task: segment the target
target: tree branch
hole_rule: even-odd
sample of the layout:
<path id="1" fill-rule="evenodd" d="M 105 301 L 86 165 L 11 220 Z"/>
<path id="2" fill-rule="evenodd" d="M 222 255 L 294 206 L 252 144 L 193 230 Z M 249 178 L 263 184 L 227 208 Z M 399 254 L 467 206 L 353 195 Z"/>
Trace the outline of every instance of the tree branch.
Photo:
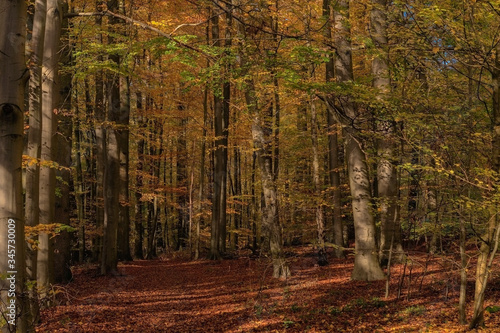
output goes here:
<path id="1" fill-rule="evenodd" d="M 202 22 L 194 24 L 183 24 L 174 29 L 170 34 L 166 33 L 161 30 L 154 27 L 144 22 L 119 14 L 107 10 L 100 12 L 93 12 L 73 13 L 69 13 L 64 16 L 66 18 L 80 17 L 99 16 L 106 16 L 118 18 L 123 20 L 126 22 L 139 26 L 144 29 L 152 31 L 169 40 L 173 42 L 179 46 L 193 51 L 197 53 L 201 54 L 207 58 L 214 60 L 215 58 L 211 55 L 200 49 L 180 41 L 176 39 L 172 35 L 174 32 L 183 26 L 196 26 L 201 24 L 205 22 Z"/>

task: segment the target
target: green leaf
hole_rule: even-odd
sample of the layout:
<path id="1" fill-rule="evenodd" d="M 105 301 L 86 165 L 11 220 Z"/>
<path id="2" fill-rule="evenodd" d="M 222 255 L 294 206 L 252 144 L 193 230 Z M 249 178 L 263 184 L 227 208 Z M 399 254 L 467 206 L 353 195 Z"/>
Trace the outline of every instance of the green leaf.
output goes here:
<path id="1" fill-rule="evenodd" d="M 488 306 L 485 310 L 490 313 L 492 314 L 500 311 L 500 306 L 496 306 L 497 305 L 493 306 Z"/>

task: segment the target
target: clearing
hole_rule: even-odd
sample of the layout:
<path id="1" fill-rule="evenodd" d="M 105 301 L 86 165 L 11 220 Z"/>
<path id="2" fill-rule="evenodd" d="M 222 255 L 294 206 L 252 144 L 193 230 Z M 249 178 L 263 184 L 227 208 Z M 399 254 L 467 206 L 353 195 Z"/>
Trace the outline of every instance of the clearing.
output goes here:
<path id="1" fill-rule="evenodd" d="M 243 254 L 237 259 L 218 261 L 203 260 L 191 261 L 176 256 L 150 261 L 142 260 L 119 264 L 122 276 L 112 277 L 97 276 L 95 266 L 82 266 L 73 268 L 74 280 L 69 285 L 54 287 L 57 305 L 43 312 L 38 332 L 291 332 L 463 332 L 467 326 L 458 325 L 458 310 L 459 272 L 450 257 L 431 256 L 418 252 L 410 253 L 407 265 L 399 264 L 392 267 L 389 299 L 384 299 L 385 281 L 368 283 L 349 280 L 353 265 L 352 256 L 345 260 L 331 259 L 327 267 L 317 267 L 312 248 L 295 248 L 289 258 L 293 276 L 285 282 L 270 278 L 272 271 L 267 258 L 252 258 Z M 485 306 L 500 306 L 500 272 L 497 261 L 486 296 Z M 499 332 L 500 312 L 493 313 L 485 312 L 487 328 L 481 332 Z M 468 287 L 468 314 L 470 318 L 474 285 L 472 265 Z"/>

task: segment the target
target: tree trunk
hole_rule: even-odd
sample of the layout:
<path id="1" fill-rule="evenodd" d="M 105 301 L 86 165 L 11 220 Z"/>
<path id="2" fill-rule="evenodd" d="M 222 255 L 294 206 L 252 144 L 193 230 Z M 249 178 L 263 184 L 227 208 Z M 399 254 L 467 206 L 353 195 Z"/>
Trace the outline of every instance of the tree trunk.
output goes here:
<path id="1" fill-rule="evenodd" d="M 101 274 L 105 275 L 110 274 L 114 275 L 118 273 L 117 267 L 118 261 L 118 239 L 120 182 L 116 183 L 116 177 L 120 175 L 120 160 L 119 141 L 117 124 L 120 122 L 121 114 L 121 107 L 119 75 L 113 73 L 108 75 L 106 82 L 106 91 L 108 100 L 107 109 L 107 118 L 108 124 L 104 129 L 104 140 L 105 144 L 104 155 L 105 161 L 103 179 L 104 216 L 103 223 L 102 253 L 101 262 Z M 115 33 L 119 22 L 116 18 L 111 18 L 109 24 L 109 29 L 111 33 Z M 107 2 L 108 8 L 112 11 L 118 10 L 118 1 L 113 0 Z M 119 67 L 120 59 L 118 54 L 111 53 L 108 58 Z M 114 38 L 108 35 L 108 43 L 114 44 Z"/>
<path id="2" fill-rule="evenodd" d="M 338 109 L 341 114 L 338 121 L 345 121 L 346 158 L 348 165 L 348 172 L 351 195 L 355 233 L 355 261 L 352 279 L 366 281 L 381 280 L 385 278 L 384 274 L 377 260 L 377 250 L 375 238 L 375 227 L 371 205 L 370 184 L 365 154 L 362 149 L 361 137 L 354 126 L 360 117 L 359 112 L 349 97 L 339 97 L 340 104 L 335 108 L 329 105 L 329 112 L 336 115 Z M 336 55 L 335 66 L 336 77 L 338 82 L 347 82 L 353 80 L 352 51 L 350 40 L 349 18 L 349 1 L 340 1 L 334 14 Z"/>
<path id="3" fill-rule="evenodd" d="M 104 216 L 104 193 L 103 189 L 106 158 L 106 134 L 105 123 L 106 117 L 104 93 L 104 75 L 103 70 L 97 70 L 95 76 L 95 105 L 93 117 L 95 120 L 95 147 L 93 147 L 94 155 L 96 157 L 95 168 L 95 176 L 96 182 L 94 186 L 93 214 L 95 218 L 96 230 L 97 232 L 93 240 L 92 261 L 97 262 L 102 256 L 102 252 Z M 96 16 L 95 23 L 101 30 L 102 24 L 102 16 Z M 97 43 L 103 44 L 103 33 L 97 34 Z M 103 63 L 104 59 L 102 54 L 98 54 L 97 59 L 98 63 Z M 102 3 L 100 0 L 96 0 L 96 6 L 98 10 Z"/>
<path id="4" fill-rule="evenodd" d="M 146 125 L 145 125 L 143 113 L 144 113 L 143 107 L 142 94 L 141 92 L 137 92 L 136 97 L 137 120 L 136 120 L 139 131 L 137 132 L 138 138 L 136 138 L 137 144 L 137 155 L 136 176 L 135 197 L 136 201 L 135 212 L 135 228 L 134 251 L 134 257 L 138 259 L 144 259 L 143 246 L 143 207 L 144 203 L 141 201 L 144 184 L 143 178 L 144 168 L 144 155 L 145 141 L 143 132 Z"/>
<path id="5" fill-rule="evenodd" d="M 27 10 L 25 1 L 9 1 L 4 3 L 0 13 L 0 159 L 0 197 L 2 201 L 0 208 L 0 272 L 7 273 L 8 277 L 0 279 L 1 294 L 1 301 L 0 310 L 6 319 L 1 326 L 2 332 L 18 331 L 23 332 L 28 331 L 27 320 L 27 306 L 25 298 L 20 296 L 25 292 L 25 247 L 23 209 L 22 168 L 24 112 L 24 89 L 26 81 L 25 43 Z M 14 281 L 15 290 L 10 291 L 10 286 Z M 14 264 L 8 260 L 15 260 Z M 14 258 L 9 258 L 9 253 Z"/>
<path id="6" fill-rule="evenodd" d="M 335 245 L 335 249 L 334 253 L 336 258 L 344 258 L 345 256 L 343 248 L 344 247 L 343 236 L 343 225 L 341 211 L 341 198 L 339 162 L 338 129 L 334 117 L 327 111 L 328 133 L 328 145 L 329 149 L 328 160 L 330 186 L 333 188 L 333 244 Z M 324 36 L 327 44 L 333 42 L 331 29 L 332 27 L 331 0 L 323 0 L 323 16 L 325 20 Z M 325 72 L 326 82 L 331 82 L 334 78 L 334 57 L 333 52 L 329 55 L 329 59 L 326 65 Z"/>
<path id="7" fill-rule="evenodd" d="M 163 156 L 163 143 L 164 139 L 163 134 L 163 122 L 158 119 L 151 121 L 152 125 L 149 144 L 150 144 L 149 151 L 151 159 L 149 171 L 150 173 L 150 191 L 155 194 L 152 199 L 153 200 L 148 201 L 148 242 L 146 258 L 151 260 L 157 256 L 157 241 L 160 209 L 158 199 L 158 195 L 153 191 L 160 186 L 160 171 L 162 158 L 157 158 Z M 159 147 L 156 147 L 156 142 L 159 141 L 160 143 Z M 164 238 L 162 234 L 160 238 Z"/>
<path id="8" fill-rule="evenodd" d="M 476 279 L 474 300 L 473 311 L 473 315 L 468 328 L 472 329 L 485 326 L 484 321 L 484 300 L 487 284 L 491 271 L 493 260 L 498 250 L 500 239 L 500 226 L 498 222 L 499 220 L 495 215 L 489 219 L 486 234 L 483 239 L 480 249 L 480 253 L 478 258 L 476 272 Z"/>
<path id="9" fill-rule="evenodd" d="M 478 258 L 476 272 L 476 279 L 474 303 L 473 307 L 474 311 L 472 319 L 469 326 L 471 329 L 484 326 L 484 296 L 490 272 L 492 262 L 498 248 L 500 229 L 500 220 L 497 213 L 489 219 L 486 232 L 481 241 L 480 253 Z M 493 108 L 492 112 L 493 116 L 492 163 L 493 172 L 500 173 L 500 43 L 497 42 L 496 51 L 495 63 L 492 74 L 493 96 Z"/>
<path id="10" fill-rule="evenodd" d="M 58 100 L 59 96 L 57 89 L 59 85 L 58 67 L 59 55 L 59 46 L 62 24 L 62 10 L 57 0 L 47 0 L 47 14 L 44 44 L 44 52 L 42 64 L 42 90 L 41 155 L 40 181 L 39 194 L 40 224 L 54 224 L 55 195 L 55 179 L 54 160 L 55 154 L 53 153 L 55 144 L 54 136 L 56 132 L 56 113 L 59 108 Z M 50 284 L 54 282 L 53 261 L 53 245 L 48 233 L 42 232 L 39 236 L 39 240 L 37 264 L 37 286 L 42 298 L 48 291 Z"/>
<path id="11" fill-rule="evenodd" d="M 230 86 L 229 82 L 222 82 L 222 99 L 216 91 L 214 94 L 214 118 L 215 140 L 214 165 L 214 189 L 212 215 L 211 243 L 210 258 L 217 259 L 226 251 L 226 217 L 227 195 L 227 176 L 228 154 L 227 148 L 228 142 L 229 105 L 230 91 Z M 212 39 L 215 47 L 221 47 L 218 14 L 212 16 Z"/>
<path id="12" fill-rule="evenodd" d="M 187 133 L 187 118 L 185 110 L 185 105 L 179 103 L 177 107 L 180 119 L 180 131 L 177 143 L 177 161 L 176 165 L 177 169 L 177 183 L 178 193 L 177 197 L 178 217 L 178 249 L 187 247 L 189 235 L 189 219 L 188 202 L 189 198 L 188 193 L 188 172 L 187 170 L 188 156 L 186 135 Z"/>
<path id="13" fill-rule="evenodd" d="M 255 186 L 256 183 L 257 155 L 254 150 L 252 154 L 252 162 L 251 185 L 251 198 L 252 198 L 250 207 L 250 218 L 252 221 L 252 234 L 253 238 L 252 243 L 252 247 L 253 253 L 257 253 L 257 250 L 260 249 L 261 243 L 261 233 L 257 223 L 258 219 L 257 209 L 257 200 Z"/>
<path id="14" fill-rule="evenodd" d="M 241 168 L 241 147 L 235 146 L 233 150 L 233 187 L 233 207 L 234 211 L 233 216 L 233 231 L 234 231 L 231 235 L 231 245 L 233 250 L 237 249 L 239 244 L 239 240 L 238 231 L 242 226 L 242 217 L 243 213 L 242 198 Z M 238 118 L 238 114 L 236 112 L 235 123 Z"/>
<path id="15" fill-rule="evenodd" d="M 377 191 L 380 201 L 380 216 L 381 220 L 380 251 L 379 259 L 381 263 L 387 262 L 391 245 L 391 240 L 393 240 L 393 250 L 395 253 L 392 257 L 393 260 L 398 261 L 402 259 L 403 251 L 401 243 L 401 234 L 398 213 L 397 215 L 398 182 L 395 164 L 396 159 L 395 154 L 396 148 L 394 135 L 395 129 L 395 125 L 394 121 L 388 120 L 388 116 L 381 115 L 384 119 L 379 121 L 377 125 L 377 129 L 382 135 L 377 144 L 378 154 L 377 177 Z M 373 6 L 371 13 L 372 38 L 379 53 L 373 60 L 372 64 L 373 86 L 378 92 L 378 100 L 383 103 L 383 101 L 390 89 L 390 77 L 388 65 L 387 15 L 386 17 L 387 5 L 387 0 L 372 0 Z"/>
<path id="16" fill-rule="evenodd" d="M 55 211 L 54 222 L 62 224 L 69 225 L 72 216 L 71 191 L 72 141 L 72 113 L 71 108 L 72 104 L 71 95 L 72 74 L 68 72 L 60 75 L 60 82 L 58 92 L 60 96 L 58 106 L 56 132 L 54 139 L 55 148 L 54 155 L 54 160 L 60 167 L 56 171 L 56 177 L 57 199 L 55 203 Z M 66 283 L 70 281 L 72 277 L 70 266 L 71 264 L 71 241 L 73 237 L 73 233 L 63 231 L 54 238 L 54 283 Z M 66 47 L 58 50 L 61 62 L 66 67 L 71 67 L 73 46 L 69 38 L 69 23 L 67 18 L 62 21 L 62 27 L 63 37 Z M 61 6 L 60 9 L 67 14 L 67 6 Z"/>
<path id="17" fill-rule="evenodd" d="M 310 103 L 311 109 L 311 129 L 312 151 L 313 158 L 312 165 L 312 170 L 316 201 L 316 211 L 315 215 L 318 235 L 318 265 L 323 266 L 328 265 L 325 241 L 325 227 L 323 202 L 320 178 L 319 157 L 318 148 L 318 127 L 316 107 L 312 99 Z"/>
<path id="18" fill-rule="evenodd" d="M 117 268 L 118 260 L 117 254 L 118 236 L 119 196 L 119 187 L 115 180 L 120 171 L 118 140 L 115 129 L 109 127 L 104 130 L 105 146 L 105 165 L 103 179 L 104 209 L 103 232 L 102 252 L 101 263 L 101 274 L 105 275 L 108 274 L 116 275 L 118 272 Z M 109 80 L 111 85 L 110 100 L 110 113 L 107 120 L 111 122 L 115 121 L 113 114 L 116 114 L 116 110 L 112 110 L 117 106 L 116 101 L 119 104 L 118 88 L 113 80 Z"/>
<path id="19" fill-rule="evenodd" d="M 83 263 L 85 255 L 85 221 L 86 215 L 84 182 L 82 164 L 82 158 L 81 154 L 82 148 L 83 132 L 81 128 L 81 121 L 77 107 L 74 122 L 74 131 L 76 155 L 75 161 L 76 163 L 73 182 L 75 190 L 75 198 L 77 211 L 78 231 L 78 262 Z"/>
<path id="20" fill-rule="evenodd" d="M 349 133 L 346 133 L 346 154 L 348 165 L 349 182 L 351 191 L 354 223 L 356 244 L 355 245 L 355 258 L 354 269 L 351 276 L 353 280 L 369 281 L 382 280 L 385 278 L 377 259 L 377 249 L 375 239 L 375 227 L 371 205 L 370 185 L 365 157 L 360 145 L 359 139 Z"/>
<path id="21" fill-rule="evenodd" d="M 290 271 L 283 254 L 282 245 L 282 233 L 278 213 L 278 204 L 276 187 L 274 179 L 272 134 L 273 136 L 273 132 L 269 121 L 262 121 L 255 94 L 255 90 L 253 82 L 249 81 L 247 84 L 246 99 L 247 104 L 250 109 L 253 118 L 252 129 L 252 136 L 255 148 L 257 161 L 260 169 L 264 206 L 262 210 L 262 225 L 269 245 L 273 266 L 273 277 L 278 278 L 286 278 L 290 276 Z"/>
<path id="22" fill-rule="evenodd" d="M 128 261 L 132 260 L 130 248 L 130 209 L 129 186 L 129 133 L 130 111 L 130 85 L 129 78 L 121 74 L 119 79 L 120 91 L 120 116 L 117 122 L 117 137 L 119 149 L 120 170 L 119 191 L 119 203 L 118 240 L 118 260 Z M 119 0 L 119 11 L 121 15 L 126 15 L 124 0 Z M 122 31 L 121 34 L 127 37 L 127 33 Z M 127 66 L 120 62 L 120 67 Z"/>
<path id="23" fill-rule="evenodd" d="M 197 260 L 200 255 L 200 234 L 201 224 L 203 221 L 203 204 L 205 197 L 204 193 L 205 191 L 205 175 L 206 153 L 206 144 L 208 120 L 208 87 L 206 86 L 204 90 L 203 107 L 203 123 L 202 136 L 200 158 L 200 176 L 198 197 L 197 216 L 195 224 L 196 224 L 196 230 L 194 242 L 194 259 Z M 207 39 L 208 37 L 208 26 L 207 28 Z"/>
<path id="24" fill-rule="evenodd" d="M 129 186 L 129 130 L 130 108 L 130 89 L 128 77 L 121 76 L 120 79 L 120 117 L 117 123 L 119 127 L 117 131 L 117 135 L 119 148 L 120 163 L 119 206 L 118 243 L 118 260 L 128 261 L 132 260 L 130 248 L 130 209 Z"/>
<path id="25" fill-rule="evenodd" d="M 460 270 L 460 281 L 459 304 L 459 322 L 463 325 L 467 323 L 466 312 L 466 300 L 467 278 L 467 265 L 466 242 L 466 230 L 464 218 L 461 216 L 459 217 L 460 221 L 460 255 L 461 259 Z"/>
<path id="26" fill-rule="evenodd" d="M 41 94 L 42 78 L 41 73 L 42 67 L 43 49 L 45 33 L 46 11 L 47 6 L 46 1 L 36 0 L 31 39 L 29 46 L 30 58 L 29 102 L 28 139 L 27 154 L 30 160 L 26 168 L 26 187 L 25 210 L 26 226 L 35 227 L 39 222 L 39 183 L 41 140 Z M 27 267 L 27 279 L 31 282 L 36 282 L 37 270 L 37 253 L 32 244 L 28 244 L 26 255 L 27 259 L 26 263 Z M 32 288 L 29 292 L 30 304 L 29 323 L 37 323 L 39 316 L 38 297 L 36 293 L 36 288 Z M 32 241 L 37 241 L 37 237 Z"/>

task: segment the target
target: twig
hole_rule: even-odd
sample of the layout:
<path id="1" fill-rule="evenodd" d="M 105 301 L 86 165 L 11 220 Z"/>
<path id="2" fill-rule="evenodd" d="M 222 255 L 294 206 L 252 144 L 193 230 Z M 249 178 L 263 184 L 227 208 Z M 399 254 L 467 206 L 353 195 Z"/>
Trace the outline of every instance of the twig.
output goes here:
<path id="1" fill-rule="evenodd" d="M 170 34 L 166 33 L 161 30 L 154 27 L 144 22 L 119 14 L 107 10 L 100 12 L 94 12 L 72 13 L 65 14 L 65 18 L 79 17 L 94 16 L 106 16 L 115 17 L 123 20 L 129 23 L 140 26 L 141 28 L 152 31 L 164 37 L 178 45 L 184 48 L 194 51 L 203 55 L 209 59 L 214 60 L 215 58 L 211 55 L 200 49 L 180 41 L 174 38 L 171 34 L 183 25 L 179 26 Z M 195 24 L 198 25 L 203 23 L 203 22 Z"/>
<path id="2" fill-rule="evenodd" d="M 406 272 L 407 262 L 409 260 L 405 260 L 404 266 L 403 273 L 401 277 L 400 282 L 398 288 L 398 292 L 397 299 L 399 300 L 401 295 L 402 285 L 403 284 Z"/>
<path id="3" fill-rule="evenodd" d="M 387 299 L 389 295 L 389 288 L 391 272 L 391 262 L 393 249 L 394 237 L 394 232 L 391 238 L 391 242 L 390 246 L 389 253 L 387 268 L 387 276 L 385 294 L 385 298 Z"/>

